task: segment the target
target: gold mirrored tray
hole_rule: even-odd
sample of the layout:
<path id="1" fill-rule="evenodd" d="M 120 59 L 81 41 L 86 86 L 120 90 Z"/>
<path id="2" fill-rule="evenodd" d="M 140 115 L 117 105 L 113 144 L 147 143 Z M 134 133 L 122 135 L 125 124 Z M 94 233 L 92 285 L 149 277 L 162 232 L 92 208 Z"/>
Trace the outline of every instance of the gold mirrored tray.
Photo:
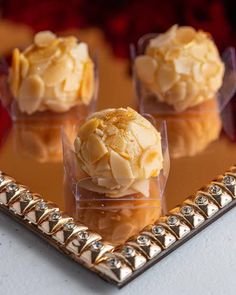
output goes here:
<path id="1" fill-rule="evenodd" d="M 61 141 L 61 122 L 49 120 L 32 124 L 28 121 L 15 123 L 1 140 L 2 144 L 0 151 L 0 168 L 5 174 L 0 181 L 0 208 L 34 231 L 59 250 L 98 274 L 105 279 L 112 282 L 121 287 L 155 263 L 164 257 L 234 206 L 236 202 L 235 186 L 236 170 L 236 143 L 231 141 L 222 130 L 220 115 L 214 111 L 203 115 L 175 117 L 166 117 L 168 130 L 171 168 L 165 193 L 160 206 L 147 206 L 143 200 L 141 206 L 115 209 L 105 209 L 81 208 L 76 204 L 75 200 L 68 187 L 68 183 L 63 172 Z M 109 48 L 95 29 L 86 34 L 88 43 L 99 48 L 100 52 L 100 88 L 98 108 L 128 106 L 135 107 L 133 96 L 131 78 L 128 74 L 128 61 L 115 59 L 111 54 Z M 63 119 L 63 124 L 73 136 L 71 126 L 75 123 L 70 120 L 68 115 L 68 119 Z M 32 194 L 25 193 L 29 187 Z M 17 179 L 16 186 L 12 185 Z M 85 119 L 81 115 L 81 122 Z"/>

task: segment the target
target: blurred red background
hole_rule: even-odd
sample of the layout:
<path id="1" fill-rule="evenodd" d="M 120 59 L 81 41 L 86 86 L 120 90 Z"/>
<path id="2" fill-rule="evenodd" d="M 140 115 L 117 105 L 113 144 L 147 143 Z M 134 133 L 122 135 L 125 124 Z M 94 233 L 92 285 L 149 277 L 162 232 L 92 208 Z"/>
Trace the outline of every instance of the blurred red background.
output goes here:
<path id="1" fill-rule="evenodd" d="M 101 28 L 112 45 L 114 52 L 119 56 L 128 57 L 128 46 L 130 42 L 135 42 L 139 37 L 148 32 L 161 32 L 167 29 L 172 25 L 176 23 L 183 25 L 190 25 L 198 29 L 204 29 L 212 34 L 219 48 L 222 49 L 230 45 L 236 46 L 236 21 L 234 16 L 234 12 L 236 7 L 235 1 L 215 0 L 130 0 L 109 1 L 101 0 L 94 1 L 78 0 L 42 0 L 38 1 L 30 0 L 0 0 L 0 6 L 2 18 L 6 18 L 18 22 L 27 24 L 37 31 L 51 28 L 50 29 L 55 31 L 78 27 L 81 28 L 95 26 Z"/>
<path id="2" fill-rule="evenodd" d="M 126 1 L 122 0 L 117 1 L 113 0 L 108 1 L 102 0 L 93 1 L 77 0 L 42 0 L 38 1 L 30 0 L 0 0 L 0 10 L 2 19 L 7 19 L 17 22 L 26 24 L 36 31 L 48 29 L 58 31 L 73 28 L 98 27 L 104 32 L 106 38 L 112 46 L 114 54 L 119 57 L 129 58 L 129 44 L 137 41 L 139 37 L 148 32 L 161 32 L 166 30 L 172 25 L 176 23 L 180 25 L 190 25 L 198 29 L 206 30 L 212 34 L 218 47 L 221 51 L 228 46 L 232 46 L 236 47 L 236 20 L 234 16 L 234 12 L 236 7 L 236 2 L 228 0 L 160 0 L 130 0 Z M 227 111 L 236 113 L 236 98 L 232 104 L 228 106 Z"/>

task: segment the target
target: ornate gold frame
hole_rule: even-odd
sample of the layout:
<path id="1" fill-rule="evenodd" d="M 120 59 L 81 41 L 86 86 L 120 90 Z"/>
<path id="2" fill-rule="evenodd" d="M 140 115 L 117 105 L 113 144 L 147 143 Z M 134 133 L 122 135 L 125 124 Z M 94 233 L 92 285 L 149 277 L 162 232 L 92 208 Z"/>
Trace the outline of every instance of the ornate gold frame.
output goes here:
<path id="1" fill-rule="evenodd" d="M 123 286 L 154 264 L 170 253 L 204 228 L 236 205 L 236 164 L 229 169 L 229 170 L 198 190 L 195 194 L 189 197 L 180 205 L 173 209 L 166 215 L 161 217 L 156 223 L 148 225 L 137 235 L 128 240 L 125 244 L 115 247 L 103 240 L 102 236 L 94 232 L 90 231 L 86 225 L 75 223 L 72 218 L 66 215 L 53 203 L 44 201 L 41 196 L 32 192 L 25 186 L 16 182 L 13 178 L 3 173 L 0 173 L 0 209 L 11 216 L 31 230 L 39 235 L 64 254 L 70 257 L 92 271 L 96 272 L 100 276 L 104 279 L 115 284 L 119 287 Z"/>

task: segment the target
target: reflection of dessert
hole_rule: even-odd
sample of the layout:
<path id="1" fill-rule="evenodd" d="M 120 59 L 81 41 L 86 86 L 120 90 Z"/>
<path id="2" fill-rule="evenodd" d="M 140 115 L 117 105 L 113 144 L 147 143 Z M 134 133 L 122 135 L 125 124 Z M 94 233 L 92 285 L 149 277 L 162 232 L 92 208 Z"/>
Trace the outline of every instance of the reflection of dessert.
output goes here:
<path id="1" fill-rule="evenodd" d="M 120 108 L 118 109 L 107 109 L 93 114 L 81 128 L 75 141 L 75 150 L 81 169 L 86 172 L 88 176 L 92 177 L 92 183 L 90 183 L 90 189 L 101 193 L 105 193 L 107 196 L 114 197 L 141 192 L 144 196 L 149 196 L 149 179 L 152 177 L 157 177 L 163 166 L 163 159 L 161 145 L 161 138 L 160 134 L 149 121 L 130 108 L 125 109 Z M 83 181 L 80 185 L 87 184 Z"/>
<path id="2" fill-rule="evenodd" d="M 138 77 L 146 86 L 150 91 L 155 93 L 159 102 L 164 102 L 174 107 L 175 111 L 183 111 L 188 108 L 195 106 L 207 100 L 214 98 L 216 93 L 221 88 L 224 71 L 224 66 L 220 58 L 219 53 L 213 41 L 208 34 L 202 31 L 197 31 L 191 27 L 179 27 L 175 24 L 166 32 L 150 40 L 144 55 L 138 56 L 135 61 L 135 66 Z"/>
<path id="3" fill-rule="evenodd" d="M 24 155 L 34 159 L 38 162 L 43 163 L 49 163 L 58 162 L 62 161 L 62 150 L 61 133 L 63 128 L 67 134 L 70 139 L 74 138 L 76 134 L 73 121 L 64 119 L 63 121 L 55 120 L 46 119 L 42 121 L 37 120 L 33 122 L 20 122 L 14 125 L 14 137 L 16 152 L 20 155 Z"/>
<path id="4" fill-rule="evenodd" d="M 202 107 L 196 107 L 192 109 L 193 111 L 191 114 L 186 112 L 179 114 L 164 116 L 162 116 L 162 119 L 166 120 L 167 124 L 168 134 L 168 139 L 170 155 L 173 158 L 178 158 L 186 156 L 193 156 L 201 152 L 212 142 L 218 138 L 221 130 L 221 118 L 218 109 L 216 100 L 210 100 L 200 105 Z"/>
<path id="5" fill-rule="evenodd" d="M 106 201 L 92 200 L 86 200 L 88 190 L 80 201 L 76 201 L 68 185 L 68 181 L 65 180 L 64 185 L 65 191 L 65 206 L 64 210 L 77 221 L 87 225 L 92 230 L 102 235 L 105 240 L 113 244 L 119 244 L 123 243 L 132 236 L 136 234 L 149 224 L 154 223 L 164 212 L 164 203 L 162 199 L 132 200 L 121 200 L 107 199 Z M 151 191 L 154 195 L 158 193 L 156 185 L 154 183 L 149 186 Z"/>
<path id="6" fill-rule="evenodd" d="M 94 89 L 94 77 L 93 62 L 89 56 L 87 44 L 82 42 L 78 43 L 75 37 L 70 37 L 58 38 L 50 31 L 36 33 L 34 40 L 34 44 L 30 45 L 25 51 L 21 52 L 16 48 L 13 52 L 12 64 L 10 74 L 10 84 L 12 93 L 19 106 L 20 111 L 28 114 L 32 114 L 37 111 L 42 111 L 49 110 L 57 112 L 62 112 L 67 111 L 74 106 L 82 103 L 88 105 L 92 98 Z"/>

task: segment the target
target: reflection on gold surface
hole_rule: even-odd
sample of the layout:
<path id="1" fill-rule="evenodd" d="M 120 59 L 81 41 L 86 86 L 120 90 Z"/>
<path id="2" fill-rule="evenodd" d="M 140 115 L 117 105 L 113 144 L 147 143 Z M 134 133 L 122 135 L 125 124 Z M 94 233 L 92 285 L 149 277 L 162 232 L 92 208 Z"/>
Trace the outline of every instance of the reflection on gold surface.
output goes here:
<path id="1" fill-rule="evenodd" d="M 65 211 L 76 220 L 88 226 L 92 230 L 103 236 L 105 240 L 111 243 L 116 244 L 124 243 L 127 239 L 136 234 L 147 225 L 155 222 L 165 210 L 164 199 L 158 198 L 154 199 L 128 200 L 121 199 L 117 200 L 112 200 L 108 198 L 106 200 L 92 199 L 86 201 L 86 196 L 82 193 L 81 200 L 76 200 L 67 181 L 65 181 L 64 192 Z M 151 190 L 153 195 L 157 193 L 155 185 L 152 185 Z"/>
<path id="2" fill-rule="evenodd" d="M 210 143 L 218 139 L 222 127 L 221 118 L 218 110 L 217 101 L 214 99 L 206 102 L 197 107 L 191 109 L 191 112 L 186 112 L 169 115 L 162 116 L 161 118 L 167 121 L 168 140 L 170 156 L 173 158 L 188 157 L 192 157 L 205 150 Z"/>
<path id="3" fill-rule="evenodd" d="M 189 195 L 216 176 L 226 170 L 230 166 L 236 162 L 236 144 L 231 142 L 223 133 L 219 138 L 207 145 L 201 153 L 197 152 L 194 156 L 186 157 L 172 158 L 170 170 L 165 196 L 168 210 L 180 203 Z M 15 127 L 10 132 L 4 144 L 0 150 L 0 169 L 11 175 L 19 181 L 29 186 L 32 190 L 41 194 L 46 199 L 50 200 L 55 203 L 63 210 L 71 208 L 76 212 L 75 200 L 71 197 L 64 200 L 63 181 L 63 167 L 62 162 L 40 162 L 34 157 L 23 155 L 22 149 L 19 145 L 15 149 L 16 134 Z M 90 29 L 82 32 L 77 31 L 69 32 L 81 36 L 81 40 L 88 42 L 90 47 L 99 49 L 99 61 L 100 83 L 98 107 L 100 109 L 110 107 L 133 106 L 133 102 L 132 83 L 130 78 L 127 74 L 127 61 L 116 59 L 112 54 L 108 44 L 105 43 L 101 32 L 96 29 Z M 126 210 L 114 212 L 109 211 L 104 212 L 93 209 L 88 209 L 79 214 L 81 219 L 87 222 L 89 226 L 96 227 L 100 226 L 100 232 L 105 234 L 107 230 L 107 238 L 112 237 L 112 230 L 114 230 L 116 225 L 121 226 L 125 222 Z M 128 211 L 127 223 L 136 222 L 133 226 L 133 233 L 153 220 L 154 216 L 158 217 L 160 210 L 155 212 L 153 208 L 148 209 L 140 208 L 134 209 L 130 208 Z M 207 128 L 200 124 L 194 133 L 189 127 L 184 127 L 177 129 L 176 133 L 183 129 L 187 129 L 188 134 L 186 138 L 194 137 L 191 142 L 198 144 L 197 135 L 204 133 L 202 129 L 213 128 L 217 119 L 211 117 L 212 115 L 207 113 Z M 45 139 L 47 136 L 39 134 L 39 136 L 45 148 L 47 145 Z M 7 41 L 7 35 L 4 39 L 4 44 L 0 44 L 0 49 Z M 110 223 L 114 224 L 109 232 L 108 227 Z M 122 240 L 127 234 L 124 229 L 124 236 L 119 238 Z M 98 217 L 101 221 L 100 225 L 98 222 Z M 206 143 L 208 139 L 204 139 Z"/>
<path id="4" fill-rule="evenodd" d="M 71 117 L 69 112 L 66 116 L 62 116 L 58 115 L 53 118 L 49 116 L 48 117 L 38 118 L 33 120 L 27 119 L 15 123 L 13 127 L 14 139 L 14 144 L 15 152 L 22 155 L 26 158 L 28 157 L 33 159 L 41 163 L 46 163 L 61 162 L 63 157 L 62 152 L 62 145 L 61 136 L 62 128 L 64 129 L 68 137 L 74 140 L 76 133 L 74 126 L 75 122 L 77 126 L 82 124 L 86 118 L 87 112 L 79 113 L 77 119 Z"/>

